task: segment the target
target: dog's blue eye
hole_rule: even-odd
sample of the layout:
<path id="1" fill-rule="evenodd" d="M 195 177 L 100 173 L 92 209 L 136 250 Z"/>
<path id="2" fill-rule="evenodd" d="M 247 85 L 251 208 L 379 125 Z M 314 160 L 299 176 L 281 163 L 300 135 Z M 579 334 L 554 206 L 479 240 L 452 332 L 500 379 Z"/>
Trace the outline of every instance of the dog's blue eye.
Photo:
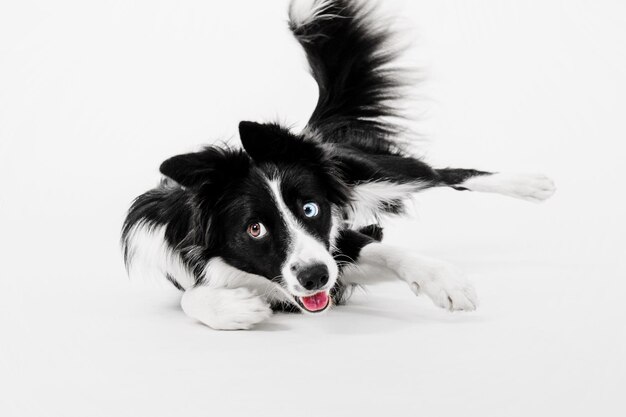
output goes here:
<path id="1" fill-rule="evenodd" d="M 316 217 L 319 213 L 319 207 L 316 203 L 312 202 L 311 202 L 304 204 L 303 209 L 304 215 L 307 217 L 311 217 L 309 218 Z"/>

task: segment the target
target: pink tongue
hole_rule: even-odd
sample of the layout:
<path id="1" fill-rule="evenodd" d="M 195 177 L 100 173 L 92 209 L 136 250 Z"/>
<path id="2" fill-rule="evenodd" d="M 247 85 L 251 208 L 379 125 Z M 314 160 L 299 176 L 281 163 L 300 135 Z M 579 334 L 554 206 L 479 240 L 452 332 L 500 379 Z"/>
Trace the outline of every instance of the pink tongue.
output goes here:
<path id="1" fill-rule="evenodd" d="M 312 295 L 304 297 L 300 297 L 300 300 L 305 308 L 309 311 L 318 311 L 324 309 L 327 305 L 329 301 L 328 293 L 324 291 Z"/>

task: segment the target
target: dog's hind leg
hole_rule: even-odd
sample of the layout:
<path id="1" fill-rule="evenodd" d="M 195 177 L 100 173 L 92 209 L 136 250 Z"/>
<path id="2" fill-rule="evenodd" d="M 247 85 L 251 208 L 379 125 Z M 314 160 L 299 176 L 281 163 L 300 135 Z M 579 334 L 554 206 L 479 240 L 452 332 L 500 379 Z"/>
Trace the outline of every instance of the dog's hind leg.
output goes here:
<path id="1" fill-rule="evenodd" d="M 476 293 L 473 287 L 456 268 L 445 262 L 414 254 L 410 251 L 381 243 L 356 231 L 350 230 L 344 230 L 337 241 L 338 253 L 335 259 L 342 260 L 342 254 L 345 259 L 342 263 L 340 281 L 346 285 L 368 285 L 387 281 L 400 280 L 406 282 L 415 294 L 425 293 L 437 306 L 451 310 L 475 310 L 478 304 Z"/>
<path id="2" fill-rule="evenodd" d="M 419 159 L 398 155 L 375 155 L 357 152 L 354 148 L 344 147 L 340 158 L 346 179 L 353 185 L 354 195 L 360 206 L 372 206 L 376 209 L 399 200 L 415 192 L 434 187 L 450 187 L 455 189 L 495 193 L 536 202 L 549 198 L 555 191 L 555 186 L 552 180 L 542 174 L 516 174 L 487 172 L 473 169 L 459 169 L 453 168 L 435 169 Z"/>
<path id="3" fill-rule="evenodd" d="M 535 202 L 544 201 L 553 195 L 556 189 L 553 181 L 544 175 L 538 174 L 521 174 L 493 173 L 468 169 L 455 169 L 447 168 L 435 170 L 439 178 L 438 183 L 439 186 L 447 186 L 459 190 L 465 190 L 494 193 Z"/>

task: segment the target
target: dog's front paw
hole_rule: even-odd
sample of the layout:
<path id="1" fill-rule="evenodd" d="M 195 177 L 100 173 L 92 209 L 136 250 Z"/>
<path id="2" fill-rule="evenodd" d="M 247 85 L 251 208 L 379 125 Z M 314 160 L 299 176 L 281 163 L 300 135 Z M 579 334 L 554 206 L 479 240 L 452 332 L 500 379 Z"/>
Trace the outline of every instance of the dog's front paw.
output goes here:
<path id="1" fill-rule="evenodd" d="M 437 306 L 453 311 L 461 310 L 466 311 L 472 311 L 476 309 L 478 305 L 478 299 L 475 291 L 471 283 L 458 271 L 454 268 L 445 264 L 444 264 L 432 268 L 419 279 L 409 282 L 410 289 L 416 294 L 425 293 Z"/>
<path id="2" fill-rule="evenodd" d="M 272 315 L 272 311 L 267 302 L 251 291 L 245 288 L 225 289 L 216 289 L 205 287 L 197 287 L 183 294 L 181 302 L 181 307 L 186 314 L 214 329 L 221 330 L 234 330 L 249 329 L 254 325 L 267 319 Z"/>

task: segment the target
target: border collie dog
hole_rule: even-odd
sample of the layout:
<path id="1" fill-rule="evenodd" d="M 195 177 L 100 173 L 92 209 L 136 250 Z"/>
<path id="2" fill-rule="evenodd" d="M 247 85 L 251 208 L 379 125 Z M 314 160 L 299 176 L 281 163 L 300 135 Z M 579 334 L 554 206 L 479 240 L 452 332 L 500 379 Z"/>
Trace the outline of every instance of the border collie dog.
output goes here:
<path id="1" fill-rule="evenodd" d="M 372 17 L 373 8 L 353 0 L 295 0 L 289 8 L 289 27 L 306 53 L 311 72 L 319 87 L 319 100 L 305 128 L 298 133 L 278 124 L 243 121 L 238 125 L 242 149 L 213 146 L 165 160 L 159 168 L 164 177 L 159 186 L 138 197 L 131 206 L 122 230 L 123 253 L 129 274 L 161 275 L 184 293 L 180 304 L 187 315 L 215 329 L 246 329 L 269 318 L 273 311 L 301 311 L 317 314 L 348 300 L 353 288 L 391 279 L 403 280 L 414 293 L 427 295 L 437 306 L 451 310 L 475 310 L 478 301 L 473 287 L 452 266 L 381 242 L 383 235 L 379 220 L 383 214 L 402 214 L 404 201 L 414 193 L 432 187 L 450 187 L 455 189 L 498 193 L 532 201 L 542 201 L 554 193 L 553 181 L 541 175 L 511 175 L 468 169 L 436 169 L 411 155 L 403 144 L 397 102 L 404 84 L 399 67 L 393 65 L 398 52 L 390 44 L 390 32 Z"/>

